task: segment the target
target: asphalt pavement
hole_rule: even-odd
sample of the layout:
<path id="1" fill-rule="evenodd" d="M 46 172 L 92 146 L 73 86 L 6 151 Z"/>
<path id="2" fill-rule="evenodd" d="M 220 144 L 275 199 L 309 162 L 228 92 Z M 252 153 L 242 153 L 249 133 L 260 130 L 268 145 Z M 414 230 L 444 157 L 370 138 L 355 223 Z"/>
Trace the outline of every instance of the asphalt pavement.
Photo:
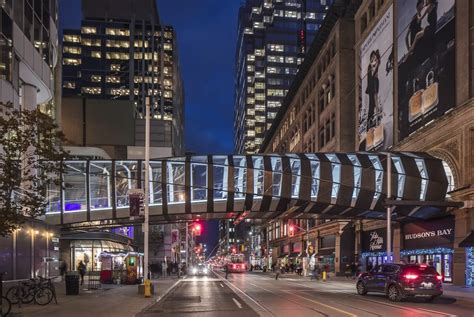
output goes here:
<path id="1" fill-rule="evenodd" d="M 288 316 L 292 317 L 309 316 L 411 316 L 431 316 L 435 317 L 446 316 L 474 317 L 474 300 L 466 298 L 456 298 L 444 295 L 430 303 L 421 298 L 407 299 L 398 303 L 391 302 L 381 294 L 369 294 L 365 296 L 357 295 L 354 283 L 350 281 L 331 280 L 326 282 L 299 278 L 292 278 L 289 274 L 276 281 L 273 275 L 258 273 L 232 273 L 225 281 L 223 272 L 215 272 L 211 277 L 189 277 L 180 281 L 172 290 L 157 303 L 142 312 L 142 316 L 276 316 Z"/>

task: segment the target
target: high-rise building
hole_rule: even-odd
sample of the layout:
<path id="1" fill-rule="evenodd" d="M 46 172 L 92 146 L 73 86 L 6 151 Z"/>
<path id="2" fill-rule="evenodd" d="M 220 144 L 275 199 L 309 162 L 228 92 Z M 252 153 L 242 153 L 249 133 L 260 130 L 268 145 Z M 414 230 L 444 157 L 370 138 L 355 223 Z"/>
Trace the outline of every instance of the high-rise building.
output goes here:
<path id="1" fill-rule="evenodd" d="M 155 1 L 151 0 L 82 0 L 82 18 L 80 30 L 64 30 L 63 41 L 63 90 L 64 110 L 68 111 L 68 104 L 75 108 L 78 98 L 89 101 L 96 100 L 90 111 L 100 111 L 101 100 L 117 101 L 116 104 L 131 104 L 134 126 L 130 131 L 134 132 L 132 144 L 128 143 L 128 159 L 143 153 L 138 148 L 144 145 L 144 125 L 145 105 L 148 99 L 151 105 L 152 126 L 151 146 L 155 148 L 172 148 L 170 155 L 184 155 L 184 122 L 183 118 L 184 96 L 177 51 L 176 35 L 172 26 L 161 25 Z M 109 112 L 111 116 L 116 115 L 108 106 L 104 111 Z M 122 111 L 129 115 L 130 111 Z"/>
<path id="2" fill-rule="evenodd" d="M 318 30 L 332 1 L 325 0 L 247 0 L 240 9 L 239 13 L 238 36 L 236 55 L 234 129 L 235 153 L 253 153 L 257 151 L 263 141 L 265 133 L 271 126 L 302 61 Z"/>

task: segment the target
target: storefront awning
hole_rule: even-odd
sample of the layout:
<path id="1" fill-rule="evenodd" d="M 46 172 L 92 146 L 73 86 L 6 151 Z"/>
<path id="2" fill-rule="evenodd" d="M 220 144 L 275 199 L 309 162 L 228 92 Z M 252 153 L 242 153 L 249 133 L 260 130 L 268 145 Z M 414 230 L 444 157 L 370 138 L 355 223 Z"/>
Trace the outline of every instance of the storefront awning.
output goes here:
<path id="1" fill-rule="evenodd" d="M 335 249 L 333 248 L 329 248 L 331 249 L 322 249 L 318 250 L 318 252 L 316 256 L 324 256 L 333 255 L 335 253 Z"/>
<path id="2" fill-rule="evenodd" d="M 280 255 L 279 254 L 278 258 L 283 258 L 287 256 L 289 254 L 285 253 L 284 253 Z"/>
<path id="3" fill-rule="evenodd" d="M 459 244 L 459 247 L 474 247 L 474 231 L 473 231 L 465 237 Z"/>

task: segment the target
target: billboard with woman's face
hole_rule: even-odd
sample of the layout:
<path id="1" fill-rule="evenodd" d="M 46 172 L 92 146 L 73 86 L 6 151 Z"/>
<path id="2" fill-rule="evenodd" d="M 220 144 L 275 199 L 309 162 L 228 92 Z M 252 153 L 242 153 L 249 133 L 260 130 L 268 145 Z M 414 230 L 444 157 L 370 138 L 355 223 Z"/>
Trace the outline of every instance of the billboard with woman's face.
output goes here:
<path id="1" fill-rule="evenodd" d="M 397 28 L 398 90 L 399 124 L 399 136 L 401 140 L 430 121 L 439 117 L 455 105 L 455 0 L 396 0 L 398 28 Z"/>
<path id="2" fill-rule="evenodd" d="M 391 6 L 382 17 L 362 44 L 360 50 L 360 77 L 361 89 L 359 92 L 360 97 L 358 130 L 359 150 L 363 151 L 370 150 L 376 151 L 389 148 L 393 143 L 393 7 Z"/>

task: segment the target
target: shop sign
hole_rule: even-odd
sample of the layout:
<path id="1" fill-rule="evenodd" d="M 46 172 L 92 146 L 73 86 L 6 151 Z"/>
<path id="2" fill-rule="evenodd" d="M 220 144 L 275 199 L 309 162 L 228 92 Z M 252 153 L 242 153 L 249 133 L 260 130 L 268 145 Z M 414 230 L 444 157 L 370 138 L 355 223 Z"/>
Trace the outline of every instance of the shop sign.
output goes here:
<path id="1" fill-rule="evenodd" d="M 385 228 L 380 229 L 372 230 L 362 232 L 362 251 L 367 252 L 386 252 L 386 238 L 387 232 Z"/>
<path id="2" fill-rule="evenodd" d="M 403 228 L 404 249 L 421 249 L 437 247 L 447 247 L 452 248 L 454 240 L 454 217 L 448 217 L 440 220 L 420 222 L 406 224 Z"/>

